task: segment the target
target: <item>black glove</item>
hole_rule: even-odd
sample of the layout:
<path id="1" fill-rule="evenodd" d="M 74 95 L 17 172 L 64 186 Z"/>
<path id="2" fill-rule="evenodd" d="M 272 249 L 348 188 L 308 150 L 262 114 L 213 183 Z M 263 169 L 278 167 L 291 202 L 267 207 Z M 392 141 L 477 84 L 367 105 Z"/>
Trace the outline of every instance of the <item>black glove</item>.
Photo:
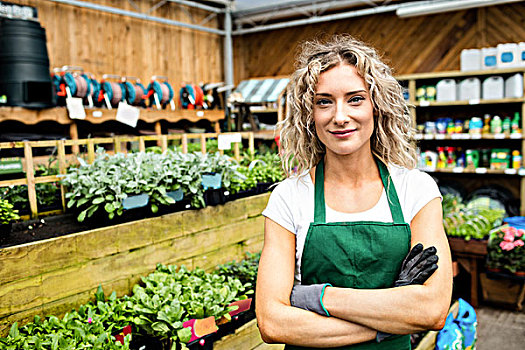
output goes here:
<path id="1" fill-rule="evenodd" d="M 315 312 L 323 316 L 330 316 L 328 312 L 324 307 L 322 303 L 322 299 L 326 287 L 332 285 L 328 284 L 299 285 L 295 285 L 292 290 L 290 298 L 291 304 L 292 306 L 304 309 L 310 311 Z"/>
<path id="2" fill-rule="evenodd" d="M 423 250 L 423 245 L 419 243 L 413 247 L 402 263 L 401 270 L 397 279 L 394 283 L 394 287 L 418 284 L 423 284 L 434 272 L 438 267 L 437 265 L 438 259 L 436 247 L 432 246 Z"/>
<path id="3" fill-rule="evenodd" d="M 423 249 L 423 244 L 419 243 L 413 247 L 402 263 L 401 270 L 397 279 L 394 283 L 394 287 L 419 284 L 420 285 L 424 283 L 434 272 L 438 267 L 436 263 L 438 262 L 437 249 L 433 246 Z M 376 337 L 376 341 L 380 342 L 393 335 L 391 334 L 378 331 Z"/>

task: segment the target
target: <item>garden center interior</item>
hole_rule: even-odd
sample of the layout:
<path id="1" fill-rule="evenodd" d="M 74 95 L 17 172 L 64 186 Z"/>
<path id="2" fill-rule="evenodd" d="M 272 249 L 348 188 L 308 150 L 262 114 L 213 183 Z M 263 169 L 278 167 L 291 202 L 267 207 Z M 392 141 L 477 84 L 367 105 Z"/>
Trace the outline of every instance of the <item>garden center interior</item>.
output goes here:
<path id="1" fill-rule="evenodd" d="M 454 341 L 464 349 L 522 349 L 525 338 L 525 249 L 522 236 L 525 229 L 525 1 L 515 0 L 120 0 L 0 0 L 0 349 L 187 349 L 282 350 L 284 345 L 264 343 L 257 327 L 254 302 L 258 264 L 264 241 L 264 211 L 275 184 L 285 179 L 280 157 L 280 123 L 287 117 L 291 77 L 300 44 L 308 39 L 325 39 L 335 34 L 348 34 L 374 47 L 391 69 L 402 88 L 414 129 L 412 140 L 417 146 L 417 168 L 433 177 L 442 195 L 443 223 L 452 254 L 454 281 L 450 317 L 442 331 L 425 331 L 410 335 L 413 350 L 451 349 Z"/>

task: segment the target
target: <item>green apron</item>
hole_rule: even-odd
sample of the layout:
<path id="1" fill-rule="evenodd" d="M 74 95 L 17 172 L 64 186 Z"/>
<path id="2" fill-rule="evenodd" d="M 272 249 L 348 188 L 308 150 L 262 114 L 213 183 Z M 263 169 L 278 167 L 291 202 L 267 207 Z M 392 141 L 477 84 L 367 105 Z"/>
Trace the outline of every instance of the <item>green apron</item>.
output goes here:
<path id="1" fill-rule="evenodd" d="M 326 223 L 324 188 L 324 164 L 322 159 L 316 168 L 315 187 L 315 202 L 314 221 L 310 224 L 305 243 L 301 263 L 301 283 L 305 285 L 324 283 L 330 283 L 335 287 L 366 289 L 391 288 L 400 271 L 401 265 L 410 248 L 411 236 L 410 226 L 404 222 L 402 211 L 396 191 L 387 168 L 381 161 L 377 160 L 383 186 L 386 190 L 390 209 L 393 219 L 392 223 L 368 221 Z M 410 340 L 410 335 L 395 335 L 380 343 L 373 341 L 347 346 L 329 349 L 348 350 L 389 349 L 404 350 L 411 349 Z M 309 348 L 287 345 L 285 350 L 302 349 Z"/>

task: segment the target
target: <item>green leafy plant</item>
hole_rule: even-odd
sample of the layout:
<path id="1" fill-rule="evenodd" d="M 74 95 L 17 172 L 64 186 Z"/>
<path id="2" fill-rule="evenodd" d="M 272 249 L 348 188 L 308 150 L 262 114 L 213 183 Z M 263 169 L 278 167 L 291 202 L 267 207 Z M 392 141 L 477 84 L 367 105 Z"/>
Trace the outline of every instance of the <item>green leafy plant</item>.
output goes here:
<path id="1" fill-rule="evenodd" d="M 254 253 L 246 252 L 245 258 L 239 262 L 234 260 L 221 265 L 217 266 L 217 273 L 224 276 L 229 277 L 233 277 L 237 278 L 244 284 L 249 284 L 255 286 L 258 271 L 258 267 L 261 254 L 260 252 Z"/>
<path id="2" fill-rule="evenodd" d="M 443 222 L 446 233 L 451 236 L 463 237 L 466 240 L 470 240 L 471 238 L 482 239 L 487 236 L 494 227 L 500 226 L 505 213 L 504 210 L 494 209 L 473 209 L 463 208 L 456 211 L 451 211 L 444 217 Z"/>
<path id="3" fill-rule="evenodd" d="M 0 199 L 0 224 L 5 225 L 11 223 L 12 221 L 19 220 L 20 218 L 18 214 L 18 210 L 15 210 L 13 205 L 6 200 L 4 200 Z"/>
<path id="4" fill-rule="evenodd" d="M 508 225 L 505 225 L 491 232 L 487 247 L 487 267 L 494 269 L 499 269 L 514 273 L 518 271 L 525 272 L 525 258 L 524 237 L 525 231 Z"/>

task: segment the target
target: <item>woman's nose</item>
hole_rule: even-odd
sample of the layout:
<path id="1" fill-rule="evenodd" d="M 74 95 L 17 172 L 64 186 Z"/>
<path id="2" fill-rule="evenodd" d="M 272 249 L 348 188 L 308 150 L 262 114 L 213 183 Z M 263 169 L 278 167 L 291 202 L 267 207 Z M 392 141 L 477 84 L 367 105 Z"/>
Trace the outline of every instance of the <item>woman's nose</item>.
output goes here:
<path id="1" fill-rule="evenodd" d="M 335 124 L 342 125 L 349 121 L 349 113 L 348 109 L 345 105 L 344 103 L 336 103 L 335 114 L 333 119 Z"/>

